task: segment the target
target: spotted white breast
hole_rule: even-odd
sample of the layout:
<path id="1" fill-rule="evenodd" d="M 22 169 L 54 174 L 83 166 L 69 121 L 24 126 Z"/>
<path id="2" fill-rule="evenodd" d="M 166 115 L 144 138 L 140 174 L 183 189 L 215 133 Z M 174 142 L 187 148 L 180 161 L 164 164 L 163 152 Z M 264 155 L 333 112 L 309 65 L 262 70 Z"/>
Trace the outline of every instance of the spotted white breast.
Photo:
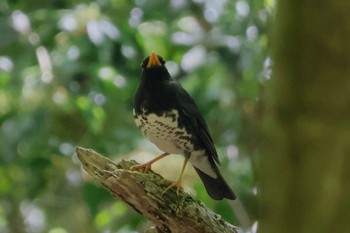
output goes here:
<path id="1" fill-rule="evenodd" d="M 192 165 L 198 168 L 210 176 L 216 178 L 216 173 L 211 166 L 206 155 L 205 154 L 205 150 L 194 150 L 194 146 L 191 142 L 192 136 L 187 132 L 185 128 L 180 128 L 178 124 L 178 120 L 179 114 L 177 110 L 168 111 L 161 115 L 158 115 L 154 113 L 148 113 L 147 115 L 145 110 L 143 110 L 142 114 L 136 115 L 134 110 L 134 115 L 136 124 L 146 138 L 154 144 L 161 150 L 170 154 L 180 154 L 188 157 Z"/>
<path id="2" fill-rule="evenodd" d="M 145 110 L 141 115 L 136 115 L 134 113 L 136 125 L 139 127 L 143 134 L 147 139 L 153 143 L 161 150 L 168 153 L 173 154 L 184 154 L 185 147 L 183 149 L 179 142 L 179 135 L 186 135 L 186 137 L 190 137 L 184 129 L 178 128 L 178 110 L 174 110 L 165 113 L 159 116 L 153 113 L 145 114 Z M 193 150 L 193 146 L 189 145 L 188 141 L 181 143 L 186 145 L 190 151 Z"/>

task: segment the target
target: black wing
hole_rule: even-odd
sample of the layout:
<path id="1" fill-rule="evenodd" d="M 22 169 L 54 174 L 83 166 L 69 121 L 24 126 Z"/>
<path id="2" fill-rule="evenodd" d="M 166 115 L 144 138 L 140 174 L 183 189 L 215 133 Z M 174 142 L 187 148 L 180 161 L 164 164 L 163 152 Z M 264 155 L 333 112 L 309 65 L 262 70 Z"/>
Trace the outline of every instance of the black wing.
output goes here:
<path id="1" fill-rule="evenodd" d="M 220 164 L 216 150 L 214 146 L 213 141 L 210 135 L 208 127 L 204 119 L 198 109 L 198 108 L 193 99 L 181 86 L 180 88 L 181 90 L 177 92 L 181 104 L 178 106 L 180 117 L 184 122 L 183 123 L 187 126 L 191 133 L 202 147 L 210 154 L 216 163 Z"/>

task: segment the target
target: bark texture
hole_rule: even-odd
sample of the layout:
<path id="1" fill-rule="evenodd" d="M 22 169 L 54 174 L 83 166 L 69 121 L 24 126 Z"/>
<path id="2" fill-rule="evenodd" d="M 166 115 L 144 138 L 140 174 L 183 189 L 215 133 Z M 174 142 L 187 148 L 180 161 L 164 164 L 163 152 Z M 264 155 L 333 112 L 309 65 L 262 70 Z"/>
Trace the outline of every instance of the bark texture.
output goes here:
<path id="1" fill-rule="evenodd" d="M 322 233 L 330 232 L 345 233 L 350 232 L 350 74 L 350 1 L 337 0 L 327 1 L 304 0 L 304 1 L 287 0 L 279 1 L 274 30 L 271 43 L 274 47 L 274 64 L 273 76 L 269 84 L 265 98 L 266 104 L 264 112 L 263 129 L 264 144 L 260 161 L 259 180 L 261 189 L 262 217 L 259 232 L 264 233 L 278 232 L 291 233 L 309 233 L 313 232 Z"/>
<path id="2" fill-rule="evenodd" d="M 238 231 L 236 227 L 223 220 L 220 216 L 216 214 L 206 207 L 202 202 L 195 200 L 188 194 L 182 191 L 177 195 L 175 189 L 170 190 L 162 196 L 161 192 L 170 184 L 162 182 L 163 177 L 151 171 L 146 173 L 142 173 L 135 171 L 130 171 L 130 166 L 135 165 L 135 161 L 123 161 L 116 163 L 92 150 L 77 147 L 76 151 L 79 159 L 82 163 L 84 170 L 92 176 L 113 194 L 118 197 L 154 223 L 155 227 L 146 232 L 148 232 L 201 233 L 237 233 Z"/>

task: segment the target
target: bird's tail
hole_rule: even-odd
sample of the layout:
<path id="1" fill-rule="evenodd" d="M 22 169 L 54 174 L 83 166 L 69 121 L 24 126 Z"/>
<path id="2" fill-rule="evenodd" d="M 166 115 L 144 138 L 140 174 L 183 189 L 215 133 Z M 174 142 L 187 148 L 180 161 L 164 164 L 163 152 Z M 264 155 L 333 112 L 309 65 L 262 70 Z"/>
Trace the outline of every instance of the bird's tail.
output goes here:
<path id="1" fill-rule="evenodd" d="M 201 171 L 201 170 L 195 167 L 194 167 L 199 176 L 204 184 L 205 187 L 210 197 L 216 200 L 221 200 L 224 198 L 235 200 L 236 196 L 232 189 L 231 189 L 223 178 L 218 169 L 214 164 L 216 170 L 217 178 L 214 178 Z"/>

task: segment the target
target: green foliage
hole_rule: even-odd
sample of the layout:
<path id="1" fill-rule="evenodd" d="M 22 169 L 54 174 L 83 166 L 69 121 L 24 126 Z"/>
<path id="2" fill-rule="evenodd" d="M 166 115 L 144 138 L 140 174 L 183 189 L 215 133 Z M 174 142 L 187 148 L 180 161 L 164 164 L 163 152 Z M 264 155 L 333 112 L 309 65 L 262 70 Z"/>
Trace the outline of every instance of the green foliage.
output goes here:
<path id="1" fill-rule="evenodd" d="M 120 159 L 138 149 L 145 150 L 145 141 L 134 123 L 132 115 L 132 102 L 134 93 L 139 81 L 140 64 L 144 57 L 155 51 L 164 57 L 173 76 L 181 81 L 197 102 L 206 119 L 219 152 L 224 176 L 237 192 L 244 208 L 234 208 L 227 202 L 218 203 L 209 199 L 201 183 L 195 185 L 196 194 L 216 212 L 235 224 L 249 227 L 257 217 L 255 184 L 252 160 L 256 152 L 257 137 L 254 128 L 259 117 L 257 109 L 259 90 L 265 78 L 264 61 L 266 57 L 266 26 L 269 14 L 259 0 L 219 1 L 199 0 L 166 1 L 162 0 L 152 1 L 103 0 L 95 1 L 82 0 L 48 1 L 3 0 L 0 4 L 0 217 L 0 232 L 103 232 L 109 230 L 115 232 L 126 232 L 145 227 L 145 220 L 130 208 L 112 198 L 106 191 L 91 184 L 81 170 L 73 149 L 78 145 L 93 148 L 103 154 L 114 155 Z M 250 216 L 239 220 L 238 216 Z"/>

